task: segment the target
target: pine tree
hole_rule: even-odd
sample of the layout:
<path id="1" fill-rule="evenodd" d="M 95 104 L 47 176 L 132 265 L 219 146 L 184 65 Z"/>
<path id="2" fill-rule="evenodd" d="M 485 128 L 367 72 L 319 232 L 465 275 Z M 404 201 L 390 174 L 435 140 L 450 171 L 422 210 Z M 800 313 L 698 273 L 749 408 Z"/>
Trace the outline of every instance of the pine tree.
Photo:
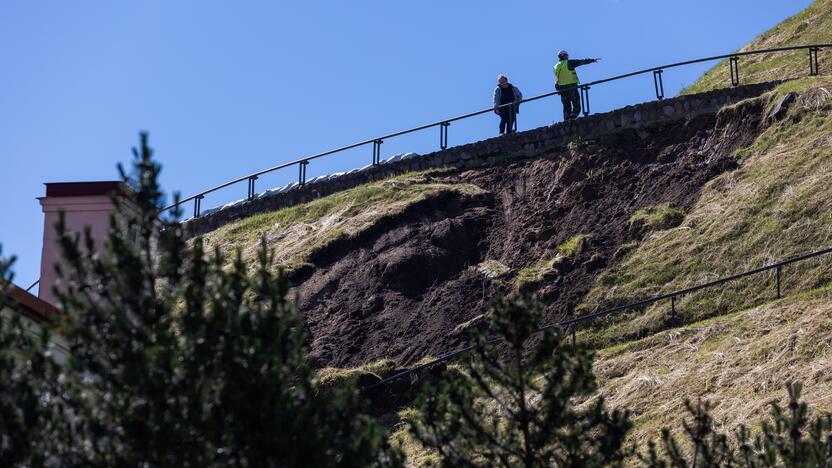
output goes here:
<path id="1" fill-rule="evenodd" d="M 832 413 L 826 413 L 810 420 L 808 405 L 800 400 L 802 383 L 787 383 L 786 388 L 790 402 L 784 410 L 778 402 L 773 402 L 768 420 L 762 422 L 759 434 L 752 438 L 750 429 L 745 425 L 740 425 L 735 432 L 733 444 L 729 436 L 715 429 L 708 402 L 686 403 L 687 411 L 694 421 L 693 425 L 683 422 L 683 442 L 678 441 L 667 427 L 662 430 L 662 450 L 661 454 L 656 443 L 651 442 L 646 452 L 638 456 L 649 467 L 697 468 L 731 466 L 754 468 L 779 466 L 794 467 L 832 467 Z"/>
<path id="2" fill-rule="evenodd" d="M 42 449 L 37 442 L 52 424 L 64 422 L 56 415 L 57 408 L 54 404 L 54 376 L 58 375 L 56 362 L 52 360 L 49 344 L 51 335 L 48 328 L 40 329 L 22 318 L 15 303 L 6 293 L 12 281 L 11 267 L 15 258 L 4 259 L 0 254 L 0 311 L 6 310 L 11 312 L 0 314 L 0 466 L 43 466 L 49 458 L 49 452 Z"/>
<path id="3" fill-rule="evenodd" d="M 473 334 L 473 350 L 466 355 L 459 372 L 449 372 L 435 385 L 426 385 L 416 404 L 416 416 L 410 421 L 413 436 L 426 447 L 440 454 L 443 466 L 501 466 L 505 467 L 592 466 L 620 463 L 626 454 L 622 444 L 630 425 L 627 413 L 606 411 L 603 400 L 599 398 L 580 407 L 576 406 L 574 399 L 591 395 L 596 389 L 591 353 L 582 346 L 574 351 L 565 345 L 562 330 L 546 330 L 530 350 L 526 347 L 533 335 L 541 317 L 541 305 L 531 297 L 517 298 L 496 298 L 492 304 L 489 330 Z"/>
<path id="4" fill-rule="evenodd" d="M 386 449 L 385 431 L 362 412 L 362 403 L 355 387 L 348 384 L 321 392 L 308 355 L 307 337 L 299 312 L 288 298 L 289 284 L 282 272 L 273 273 L 273 256 L 263 244 L 254 274 L 250 274 L 239 253 L 230 260 L 218 252 L 206 253 L 199 237 L 188 243 L 175 214 L 159 218 L 164 196 L 158 184 L 159 170 L 143 133 L 139 150 L 134 148 L 135 180 L 120 174 L 134 190 L 114 199 L 117 214 L 112 217 L 104 251 L 99 254 L 89 235 L 69 234 L 61 221 L 58 228 L 63 260 L 57 270 L 62 283 L 57 291 L 64 313 L 59 329 L 68 343 L 70 356 L 64 366 L 38 373 L 28 367 L 43 364 L 42 345 L 8 340 L 17 336 L 0 329 L 0 386 L 0 421 L 4 435 L 0 455 L 13 462 L 45 461 L 56 466 L 368 466 L 399 463 L 398 453 Z M 27 377 L 39 375 L 58 389 L 45 391 Z M 28 420 L 39 417 L 38 411 L 45 412 L 44 422 L 27 426 Z M 27 376 L 6 380 L 6 376 L 27 368 Z M 54 403 L 38 407 L 36 400 L 49 396 Z M 16 381 L 23 383 L 23 394 L 14 394 Z M 22 351 L 22 363 L 8 356 Z M 34 432 L 10 433 L 29 426 Z M 37 447 L 18 455 L 27 444 Z M 25 358 L 30 355 L 41 356 L 40 361 Z"/>

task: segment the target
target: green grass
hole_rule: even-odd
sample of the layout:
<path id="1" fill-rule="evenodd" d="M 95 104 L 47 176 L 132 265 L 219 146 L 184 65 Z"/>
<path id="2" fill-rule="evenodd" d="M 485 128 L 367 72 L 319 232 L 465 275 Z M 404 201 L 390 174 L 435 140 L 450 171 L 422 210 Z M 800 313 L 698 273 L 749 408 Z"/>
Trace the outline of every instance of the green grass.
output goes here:
<path id="1" fill-rule="evenodd" d="M 756 50 L 796 45 L 819 43 L 832 43 L 832 0 L 815 0 L 811 5 L 799 13 L 774 27 L 744 47 L 740 51 Z M 805 49 L 797 51 L 763 54 L 741 57 L 739 61 L 739 69 L 741 84 L 746 84 L 800 77 L 808 75 L 808 53 Z M 684 89 L 680 94 L 692 94 L 730 86 L 730 74 L 727 60 L 723 60 L 692 85 Z M 823 51 L 819 54 L 820 74 L 829 74 L 832 70 L 829 59 L 823 60 Z"/>
<path id="2" fill-rule="evenodd" d="M 382 219 L 400 214 L 411 205 L 446 194 L 475 195 L 485 192 L 472 184 L 452 184 L 440 182 L 434 178 L 441 170 L 431 171 L 409 173 L 366 184 L 302 204 L 252 216 L 222 227 L 203 236 L 207 249 L 217 248 L 229 256 L 240 248 L 244 259 L 253 265 L 261 236 L 265 238 L 268 246 L 274 249 L 277 263 L 290 272 L 307 264 L 312 253 L 340 239 L 355 237 Z"/>
<path id="3" fill-rule="evenodd" d="M 557 257 L 546 256 L 519 270 L 514 278 L 515 285 L 520 290 L 537 284 L 545 279 L 546 275 L 555 271 L 558 262 L 575 254 L 583 245 L 586 236 L 578 234 L 571 237 L 556 247 Z"/>
<path id="4" fill-rule="evenodd" d="M 673 207 L 668 203 L 664 203 L 657 206 L 637 210 L 631 217 L 629 221 L 631 224 L 638 223 L 642 223 L 651 230 L 663 230 L 673 228 L 679 226 L 683 221 L 686 214 L 683 210 Z"/>
<path id="5" fill-rule="evenodd" d="M 741 168 L 721 175 L 704 186 L 700 199 L 678 228 L 653 232 L 638 245 L 622 253 L 623 260 L 615 267 L 602 273 L 578 310 L 581 314 L 604 309 L 687 287 L 832 245 L 832 94 L 823 89 L 832 89 L 832 82 L 827 77 L 801 81 L 805 87 L 785 118 L 766 129 L 753 144 L 737 153 Z M 758 303 L 772 297 L 774 290 L 774 273 L 758 275 L 716 288 L 677 298 L 676 308 L 680 319 L 690 322 L 719 315 Z M 669 300 L 639 310 L 596 321 L 584 334 L 588 340 L 600 346 L 647 335 L 667 327 L 670 319 Z M 819 259 L 789 266 L 783 270 L 783 289 L 791 292 L 814 288 L 832 280 L 832 263 Z M 794 83 L 787 83 L 761 99 L 775 100 L 784 93 L 799 90 Z M 634 214 L 635 218 L 647 220 L 655 218 L 660 225 L 665 217 L 660 209 Z M 675 224 L 680 214 L 671 214 Z"/>
<path id="6" fill-rule="evenodd" d="M 585 237 L 584 235 L 578 234 L 571 237 L 567 240 L 559 245 L 558 244 L 557 250 L 560 255 L 565 257 L 569 257 L 571 256 L 582 247 Z"/>
<path id="7" fill-rule="evenodd" d="M 573 136 L 567 145 L 568 148 L 574 150 L 579 150 L 587 147 L 594 143 L 594 141 L 586 139 L 580 136 Z"/>
<path id="8" fill-rule="evenodd" d="M 515 277 L 515 284 L 521 289 L 527 286 L 535 284 L 541 281 L 545 275 L 545 274 L 554 270 L 554 258 L 548 257 L 544 257 L 530 265 L 520 269 Z"/>

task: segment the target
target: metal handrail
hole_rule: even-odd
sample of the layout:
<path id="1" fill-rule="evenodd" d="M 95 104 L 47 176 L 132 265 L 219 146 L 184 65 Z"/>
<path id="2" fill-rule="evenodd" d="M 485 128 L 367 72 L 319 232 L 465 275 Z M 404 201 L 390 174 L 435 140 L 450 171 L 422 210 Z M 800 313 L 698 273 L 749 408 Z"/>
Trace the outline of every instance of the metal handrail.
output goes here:
<path id="1" fill-rule="evenodd" d="M 312 160 L 373 143 L 373 165 L 378 165 L 380 157 L 380 145 L 384 140 L 434 127 L 440 126 L 440 146 L 443 150 L 447 145 L 447 128 L 450 123 L 494 111 L 495 109 L 513 106 L 560 94 L 559 90 L 534 96 L 517 102 L 489 108 L 453 117 L 427 124 L 369 139 L 334 149 L 318 153 L 278 165 L 237 178 L 178 201 L 162 209 L 166 211 L 189 201 L 195 201 L 194 217 L 199 217 L 200 211 L 201 199 L 208 194 L 248 179 L 248 200 L 254 199 L 254 182 L 259 176 L 291 166 L 299 165 L 299 185 L 305 184 L 306 176 L 305 166 Z M 819 71 L 817 53 L 824 48 L 832 48 L 832 44 L 810 44 L 732 53 L 685 61 L 644 69 L 586 83 L 580 85 L 582 99 L 586 96 L 586 103 L 584 107 L 584 116 L 588 115 L 588 92 L 591 86 L 653 72 L 657 98 L 661 100 L 664 96 L 662 73 L 664 69 L 728 58 L 732 60 L 730 68 L 732 85 L 739 85 L 738 58 L 742 56 L 808 49 L 810 76 L 817 75 Z"/>
<path id="2" fill-rule="evenodd" d="M 540 327 L 533 332 L 533 335 L 556 327 L 567 328 L 571 326 L 573 350 L 576 345 L 575 325 L 584 322 L 627 310 L 639 308 L 659 301 L 671 299 L 671 315 L 675 318 L 675 301 L 676 297 L 691 293 L 771 270 L 776 270 L 776 281 L 777 299 L 781 299 L 781 271 L 784 266 L 820 256 L 832 253 L 832 247 L 827 248 L 740 273 L 672 292 L 651 297 L 643 300 L 618 306 L 612 308 L 570 319 L 564 320 Z M 367 391 L 418 372 L 424 369 L 453 359 L 473 349 L 475 346 L 467 346 L 428 362 L 403 371 L 362 388 L 362 390 Z M 487 342 L 492 345 L 500 340 L 492 339 Z"/>

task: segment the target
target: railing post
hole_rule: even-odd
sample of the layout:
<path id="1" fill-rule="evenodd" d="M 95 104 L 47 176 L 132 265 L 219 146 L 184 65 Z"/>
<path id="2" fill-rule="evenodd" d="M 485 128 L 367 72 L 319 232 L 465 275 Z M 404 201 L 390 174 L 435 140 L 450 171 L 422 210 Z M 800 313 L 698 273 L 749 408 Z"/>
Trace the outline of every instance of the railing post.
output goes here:
<path id="1" fill-rule="evenodd" d="M 378 165 L 380 162 L 381 148 L 381 144 L 383 144 L 383 140 L 379 139 L 375 139 L 373 143 L 373 158 L 372 165 Z"/>
<path id="2" fill-rule="evenodd" d="M 819 74 L 818 54 L 819 48 L 817 47 L 809 47 L 809 65 L 810 71 L 809 76 L 815 76 Z"/>
<path id="3" fill-rule="evenodd" d="M 777 299 L 781 299 L 781 267 L 779 264 L 776 268 L 776 285 Z"/>
<path id="4" fill-rule="evenodd" d="M 193 217 L 196 218 L 200 216 L 201 208 L 201 201 L 204 197 L 203 195 L 199 195 L 194 198 L 194 213 Z"/>
<path id="5" fill-rule="evenodd" d="M 731 82 L 734 87 L 738 86 L 740 81 L 739 74 L 738 63 L 739 57 L 735 56 L 730 58 L 729 65 L 731 77 Z"/>
<path id="6" fill-rule="evenodd" d="M 440 124 L 440 149 L 445 150 L 448 145 L 448 128 L 451 122 L 444 122 Z"/>
<path id="7" fill-rule="evenodd" d="M 247 196 L 248 200 L 252 200 L 254 198 L 255 192 L 255 181 L 256 181 L 258 177 L 257 176 L 253 176 L 248 178 L 248 194 Z"/>
<path id="8" fill-rule="evenodd" d="M 675 303 L 675 297 L 677 296 L 673 295 L 675 296 L 671 296 L 671 323 L 675 323 L 676 314 Z"/>
<path id="9" fill-rule="evenodd" d="M 306 182 L 306 172 L 307 166 L 310 162 L 308 160 L 304 160 L 299 163 L 299 185 L 303 186 Z"/>
<path id="10" fill-rule="evenodd" d="M 586 85 L 580 86 L 581 100 L 581 104 L 583 111 L 584 117 L 588 116 L 590 112 L 589 93 L 590 86 Z"/>
<path id="11" fill-rule="evenodd" d="M 664 96 L 663 84 L 662 77 L 663 70 L 653 70 L 654 83 L 655 89 L 658 100 L 663 100 Z"/>

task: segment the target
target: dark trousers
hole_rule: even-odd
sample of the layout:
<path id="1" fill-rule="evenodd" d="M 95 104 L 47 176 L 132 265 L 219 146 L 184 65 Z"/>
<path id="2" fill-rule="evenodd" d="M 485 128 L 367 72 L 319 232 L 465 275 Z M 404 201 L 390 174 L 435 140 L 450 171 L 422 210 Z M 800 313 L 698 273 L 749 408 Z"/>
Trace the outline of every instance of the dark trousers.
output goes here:
<path id="1" fill-rule="evenodd" d="M 581 111 L 581 101 L 579 91 L 576 85 L 575 87 L 564 88 L 560 90 L 560 95 L 563 106 L 563 119 L 566 120 L 577 119 Z"/>
<path id="2" fill-rule="evenodd" d="M 499 134 L 510 133 L 514 133 L 516 125 L 516 109 L 513 105 L 511 106 L 503 107 L 499 109 L 500 120 L 499 129 Z"/>

